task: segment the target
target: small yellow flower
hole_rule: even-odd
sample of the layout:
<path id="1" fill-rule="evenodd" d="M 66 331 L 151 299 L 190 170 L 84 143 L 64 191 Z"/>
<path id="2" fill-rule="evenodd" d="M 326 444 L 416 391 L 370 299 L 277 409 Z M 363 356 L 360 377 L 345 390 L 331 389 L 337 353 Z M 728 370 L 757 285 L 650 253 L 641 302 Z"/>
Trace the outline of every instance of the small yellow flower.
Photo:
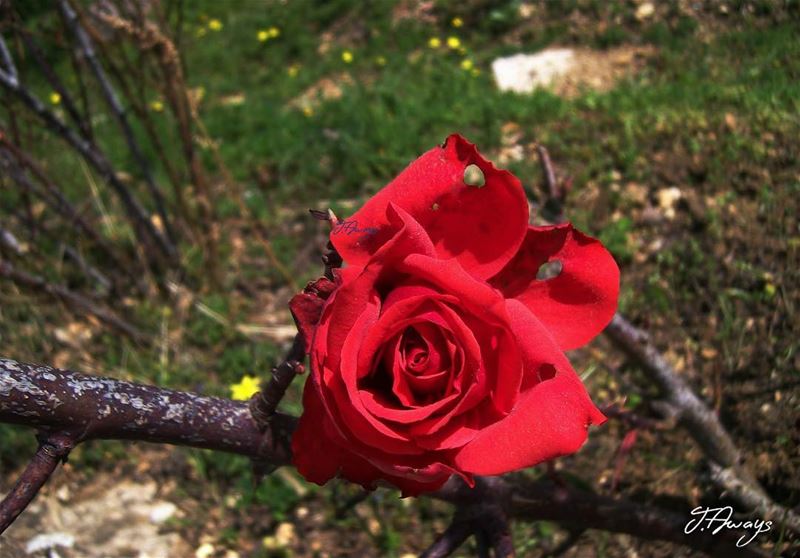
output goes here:
<path id="1" fill-rule="evenodd" d="M 433 37 L 429 39 L 428 44 L 430 48 L 435 49 L 439 48 L 441 45 L 441 40 L 437 37 Z"/>
<path id="2" fill-rule="evenodd" d="M 299 66 L 295 64 L 296 65 L 292 65 L 287 68 L 287 72 L 288 76 L 293 78 L 297 76 L 299 72 Z"/>
<path id="3" fill-rule="evenodd" d="M 387 62 L 386 58 L 383 56 L 377 56 L 375 59 L 376 64 L 380 66 L 385 66 Z"/>
<path id="4" fill-rule="evenodd" d="M 269 38 L 269 34 L 267 30 L 259 30 L 257 34 L 257 40 L 262 43 L 267 41 Z"/>
<path id="5" fill-rule="evenodd" d="M 454 17 L 451 22 L 451 23 L 454 28 L 458 28 L 462 27 L 464 23 L 462 18 L 458 17 Z"/>
<path id="6" fill-rule="evenodd" d="M 447 44 L 449 48 L 454 50 L 459 48 L 461 46 L 461 42 L 459 38 L 454 36 L 448 37 Z"/>
<path id="7" fill-rule="evenodd" d="M 151 101 L 149 105 L 151 110 L 155 112 L 162 112 L 164 109 L 164 103 L 159 100 L 153 100 L 155 101 Z"/>
<path id="8" fill-rule="evenodd" d="M 346 50 L 342 52 L 341 57 L 344 62 L 348 64 L 353 62 L 354 56 L 352 52 L 348 50 Z"/>
<path id="9" fill-rule="evenodd" d="M 275 38 L 279 37 L 281 33 L 279 28 L 278 27 L 272 26 L 267 31 L 269 38 Z"/>
<path id="10" fill-rule="evenodd" d="M 313 116 L 314 112 L 313 108 L 309 106 L 305 106 L 302 110 L 304 115 L 307 117 L 309 117 Z"/>
<path id="11" fill-rule="evenodd" d="M 222 22 L 218 19 L 214 18 L 215 19 L 211 19 L 208 23 L 208 28 L 213 31 L 219 31 L 221 30 L 223 26 Z"/>
<path id="12" fill-rule="evenodd" d="M 231 396 L 233 400 L 246 400 L 259 391 L 259 381 L 257 377 L 246 375 L 241 378 L 239 383 L 230 386 Z"/>
<path id="13" fill-rule="evenodd" d="M 51 104 L 56 105 L 60 104 L 61 100 L 61 95 L 57 92 L 51 92 L 50 96 L 49 94 L 49 99 Z"/>
<path id="14" fill-rule="evenodd" d="M 198 28 L 195 33 L 196 37 L 201 38 L 205 36 L 207 32 L 208 31 L 204 28 Z"/>
<path id="15" fill-rule="evenodd" d="M 466 71 L 469 71 L 473 69 L 474 65 L 473 61 L 471 59 L 467 58 L 463 60 L 462 60 L 460 64 L 461 68 Z"/>

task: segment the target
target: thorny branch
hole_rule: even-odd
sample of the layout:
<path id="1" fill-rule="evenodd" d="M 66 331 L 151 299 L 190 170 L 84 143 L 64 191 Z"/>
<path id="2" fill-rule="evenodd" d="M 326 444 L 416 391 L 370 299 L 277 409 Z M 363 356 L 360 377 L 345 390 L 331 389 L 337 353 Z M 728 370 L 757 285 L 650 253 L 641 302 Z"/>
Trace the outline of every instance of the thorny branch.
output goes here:
<path id="1" fill-rule="evenodd" d="M 48 294 L 62 300 L 71 307 L 89 313 L 111 328 L 126 335 L 136 342 L 144 345 L 148 343 L 148 338 L 142 332 L 110 310 L 99 305 L 94 301 L 62 285 L 51 283 L 42 277 L 17 269 L 9 262 L 0 259 L 0 277 L 9 279 L 20 285 Z"/>
<path id="2" fill-rule="evenodd" d="M 169 240 L 164 242 L 164 246 L 171 260 L 177 258 L 177 249 L 174 245 L 174 235 L 166 209 L 164 198 L 155 182 L 149 165 L 136 139 L 128 120 L 125 108 L 120 101 L 103 68 L 95 53 L 91 40 L 82 26 L 77 14 L 72 8 L 67 0 L 60 0 L 59 6 L 66 22 L 76 39 L 96 79 L 100 85 L 104 97 L 120 127 L 129 149 L 141 170 L 149 191 L 164 225 Z"/>
<path id="3" fill-rule="evenodd" d="M 40 99 L 18 81 L 16 71 L 12 72 L 7 67 L 6 71 L 0 71 L 0 85 L 14 95 L 52 131 L 64 140 L 90 164 L 104 179 L 118 195 L 136 231 L 137 235 L 147 250 L 152 263 L 163 261 L 170 262 L 175 265 L 169 245 L 169 241 L 155 228 L 144 208 L 120 179 L 108 159 L 93 142 L 80 136 L 59 117 L 45 106 Z M 0 54 L 8 53 L 4 38 L 0 34 Z M 13 61 L 9 58 L 13 69 Z"/>
<path id="4" fill-rule="evenodd" d="M 645 332 L 636 327 L 620 314 L 616 314 L 604 331 L 614 345 L 640 366 L 658 385 L 665 398 L 673 419 L 683 426 L 709 459 L 713 480 L 742 506 L 779 522 L 785 522 L 786 526 L 796 533 L 800 533 L 800 516 L 772 500 L 746 465 L 743 455 L 715 413 L 694 392 L 689 385 L 666 361 Z M 559 205 L 564 201 L 567 188 L 557 182 L 550 158 L 545 149 L 540 147 L 540 162 L 545 179 L 543 190 L 547 199 L 554 196 Z M 563 213 L 557 220 L 563 221 Z"/>
<path id="5" fill-rule="evenodd" d="M 0 359 L 0 423 L 20 424 L 51 432 L 68 432 L 74 444 L 93 439 L 135 440 L 203 448 L 243 455 L 257 462 L 279 467 L 291 463 L 290 439 L 297 419 L 275 412 L 264 430 L 260 429 L 251 415 L 247 403 L 183 392 Z M 686 519 L 653 507 L 601 496 L 546 482 L 522 485 L 497 478 L 478 478 L 476 488 L 471 489 L 458 479 L 451 479 L 442 489 L 431 496 L 470 511 L 456 515 L 458 526 L 451 529 L 446 542 L 434 545 L 435 556 L 448 556 L 443 550 L 457 547 L 468 524 L 472 530 L 478 522 L 482 531 L 491 531 L 488 541 L 501 556 L 511 556 L 506 518 L 525 520 L 551 520 L 582 527 L 629 534 L 646 539 L 671 541 L 714 555 L 731 556 L 730 538 L 708 534 L 684 535 L 683 528 Z M 762 556 L 759 550 L 747 547 L 736 555 L 742 556 Z M 489 528 L 500 517 L 500 524 Z"/>
<path id="6" fill-rule="evenodd" d="M 69 452 L 75 445 L 73 437 L 66 433 L 48 434 L 40 435 L 40 444 L 34 456 L 13 487 L 10 492 L 0 504 L 0 534 L 23 512 L 55 470 L 59 462 L 65 461 Z"/>
<path id="7" fill-rule="evenodd" d="M 305 346 L 303 336 L 298 333 L 294 338 L 291 348 L 283 361 L 273 369 L 270 379 L 262 384 L 260 392 L 256 393 L 251 400 L 250 405 L 251 414 L 260 428 L 265 429 L 269 423 L 285 393 L 295 376 L 304 372 Z"/>

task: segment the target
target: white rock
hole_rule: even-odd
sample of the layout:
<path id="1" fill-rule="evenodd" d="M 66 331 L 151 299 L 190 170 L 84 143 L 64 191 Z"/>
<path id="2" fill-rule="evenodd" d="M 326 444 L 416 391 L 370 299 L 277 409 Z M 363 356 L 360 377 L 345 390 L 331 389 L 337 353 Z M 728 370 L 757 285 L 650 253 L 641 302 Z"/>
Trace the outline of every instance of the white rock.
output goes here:
<path id="1" fill-rule="evenodd" d="M 52 549 L 58 546 L 70 548 L 74 545 L 75 539 L 72 535 L 60 532 L 52 532 L 38 535 L 30 539 L 26 545 L 26 553 L 33 554 L 45 550 Z"/>
<path id="2" fill-rule="evenodd" d="M 651 2 L 647 2 L 640 5 L 635 12 L 635 16 L 637 20 L 641 21 L 646 19 L 650 17 L 655 13 L 655 7 Z"/>
<path id="3" fill-rule="evenodd" d="M 519 54 L 495 59 L 492 63 L 492 69 L 495 80 L 500 90 L 521 93 L 530 93 L 538 87 L 547 87 L 558 77 L 568 73 L 575 63 L 575 54 L 572 49 L 552 48 L 540 52 L 536 54 Z"/>
<path id="4" fill-rule="evenodd" d="M 215 548 L 211 543 L 205 543 L 196 549 L 195 554 L 195 558 L 208 558 L 214 554 Z"/>
<path id="5" fill-rule="evenodd" d="M 165 522 L 175 515 L 178 507 L 170 502 L 162 502 L 152 507 L 149 514 L 149 518 L 152 523 L 159 524 Z"/>

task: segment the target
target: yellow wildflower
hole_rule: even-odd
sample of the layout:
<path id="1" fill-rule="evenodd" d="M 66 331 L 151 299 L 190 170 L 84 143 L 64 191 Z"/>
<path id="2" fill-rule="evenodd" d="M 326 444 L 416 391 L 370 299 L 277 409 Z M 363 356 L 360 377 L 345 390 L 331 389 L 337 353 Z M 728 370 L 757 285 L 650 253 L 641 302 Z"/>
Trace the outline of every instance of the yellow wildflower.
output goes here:
<path id="1" fill-rule="evenodd" d="M 464 23 L 462 18 L 458 17 L 454 17 L 451 22 L 451 23 L 454 28 L 458 28 L 462 27 Z"/>
<path id="2" fill-rule="evenodd" d="M 153 100 L 155 101 L 151 101 L 149 105 L 151 110 L 155 112 L 162 112 L 164 109 L 164 103 L 159 100 Z"/>
<path id="3" fill-rule="evenodd" d="M 297 76 L 299 72 L 299 66 L 295 64 L 296 65 L 292 65 L 287 68 L 287 74 L 292 78 Z"/>
<path id="4" fill-rule="evenodd" d="M 346 50 L 342 52 L 341 57 L 344 62 L 348 64 L 353 62 L 354 56 L 352 52 L 348 50 Z"/>
<path id="5" fill-rule="evenodd" d="M 454 36 L 448 37 L 447 44 L 449 48 L 454 50 L 459 48 L 461 46 L 461 42 L 459 38 Z"/>
<path id="6" fill-rule="evenodd" d="M 377 56 L 375 59 L 376 64 L 380 66 L 385 66 L 387 62 L 386 58 L 383 56 Z"/>
<path id="7" fill-rule="evenodd" d="M 473 69 L 474 65 L 473 61 L 471 59 L 467 58 L 463 60 L 462 60 L 460 65 L 463 70 L 468 71 Z"/>
<path id="8" fill-rule="evenodd" d="M 309 117 L 313 116 L 314 112 L 313 108 L 309 106 L 304 106 L 302 110 L 304 115 L 307 117 Z"/>
<path id="9" fill-rule="evenodd" d="M 51 103 L 51 104 L 56 105 L 60 104 L 61 100 L 61 95 L 57 92 L 51 92 L 49 99 Z"/>
<path id="10" fill-rule="evenodd" d="M 221 30 L 223 26 L 222 22 L 218 19 L 214 18 L 215 19 L 211 19 L 208 23 L 208 28 L 213 31 L 219 31 Z"/>
<path id="11" fill-rule="evenodd" d="M 279 37 L 281 33 L 279 28 L 278 27 L 272 26 L 267 31 L 269 38 L 275 38 Z"/>
<path id="12" fill-rule="evenodd" d="M 246 375 L 241 378 L 239 383 L 230 386 L 231 396 L 233 400 L 246 400 L 259 391 L 259 381 L 257 377 Z"/>
<path id="13" fill-rule="evenodd" d="M 439 48 L 441 45 L 441 40 L 437 37 L 433 37 L 429 39 L 428 44 L 430 48 L 435 49 Z"/>
<path id="14" fill-rule="evenodd" d="M 196 30 L 196 37 L 201 38 L 205 36 L 207 32 L 207 30 L 206 29 L 201 27 Z"/>
<path id="15" fill-rule="evenodd" d="M 270 38 L 267 30 L 259 30 L 257 34 L 257 40 L 262 43 L 267 41 Z"/>

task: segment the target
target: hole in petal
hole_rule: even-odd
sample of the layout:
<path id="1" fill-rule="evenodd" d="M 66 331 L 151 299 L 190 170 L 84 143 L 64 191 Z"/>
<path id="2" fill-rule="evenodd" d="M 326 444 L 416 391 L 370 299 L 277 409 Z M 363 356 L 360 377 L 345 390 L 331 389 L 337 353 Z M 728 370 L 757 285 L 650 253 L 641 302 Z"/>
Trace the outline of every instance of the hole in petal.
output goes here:
<path id="1" fill-rule="evenodd" d="M 470 164 L 465 169 L 463 179 L 466 185 L 479 188 L 485 186 L 485 177 L 483 171 L 475 164 Z"/>
<path id="2" fill-rule="evenodd" d="M 561 272 L 563 268 L 562 262 L 559 260 L 549 261 L 542 264 L 538 270 L 536 278 L 543 281 L 557 277 Z"/>
<path id="3" fill-rule="evenodd" d="M 554 378 L 556 374 L 556 368 L 551 364 L 544 363 L 540 366 L 538 372 L 538 376 L 540 383 Z"/>

